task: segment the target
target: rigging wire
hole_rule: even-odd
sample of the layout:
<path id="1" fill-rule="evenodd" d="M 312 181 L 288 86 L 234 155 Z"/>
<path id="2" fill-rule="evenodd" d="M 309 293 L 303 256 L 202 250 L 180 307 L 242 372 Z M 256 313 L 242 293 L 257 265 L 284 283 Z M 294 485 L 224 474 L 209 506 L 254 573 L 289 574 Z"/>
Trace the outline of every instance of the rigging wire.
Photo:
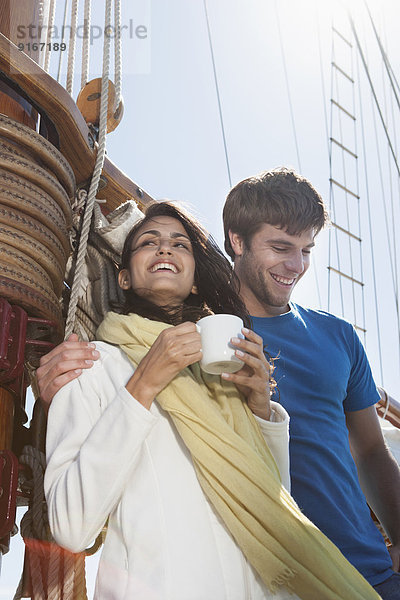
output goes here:
<path id="1" fill-rule="evenodd" d="M 381 157 L 379 147 L 378 133 L 375 113 L 373 109 L 373 99 L 371 94 L 371 110 L 373 118 L 375 137 L 375 147 L 377 155 L 377 161 L 381 186 L 382 202 L 384 210 L 384 218 L 386 233 L 389 255 L 389 260 L 395 299 L 396 313 L 399 336 L 399 345 L 400 343 L 400 331 L 399 308 L 398 294 L 396 280 L 396 276 L 393 262 L 393 250 L 391 242 L 390 230 L 388 216 L 386 196 Z"/>
<path id="2" fill-rule="evenodd" d="M 322 93 L 324 114 L 324 118 L 326 137 L 328 154 L 328 158 L 330 161 L 331 149 L 331 145 L 329 141 L 329 128 L 327 110 L 327 97 L 324 80 L 324 73 L 322 57 L 322 52 L 319 21 L 319 16 L 318 14 L 317 33 L 318 44 L 319 54 L 319 60 L 321 83 Z"/>
<path id="3" fill-rule="evenodd" d="M 355 168 L 357 204 L 358 228 L 357 234 L 359 239 L 361 240 L 361 224 L 360 201 L 360 192 L 358 168 L 357 141 L 357 135 L 356 122 L 354 119 L 353 124 L 353 137 L 355 160 Z M 354 321 L 356 325 L 358 324 L 357 305 L 355 287 L 356 283 L 352 281 L 353 310 L 354 312 Z M 355 275 L 354 270 L 352 237 L 349 236 L 348 240 L 349 244 L 349 250 L 351 270 L 351 274 L 354 279 Z M 350 231 L 351 227 L 351 221 L 349 207 L 349 197 L 346 192 L 346 213 L 348 230 Z M 359 247 L 360 267 L 360 280 L 363 284 L 363 273 L 362 262 L 361 241 L 357 242 Z M 353 114 L 356 115 L 355 86 L 353 82 L 352 87 L 352 106 Z M 365 330 L 364 296 L 364 290 L 362 285 L 361 291 L 362 303 L 362 309 L 363 329 Z M 355 82 L 354 73 L 353 47 L 351 46 L 350 60 L 351 66 L 351 77 Z M 344 151 L 342 151 L 344 169 L 345 171 L 345 164 Z"/>
<path id="4" fill-rule="evenodd" d="M 357 203 L 358 231 L 358 236 L 360 240 L 359 245 L 360 277 L 360 281 L 364 283 L 364 267 L 362 243 L 361 213 L 360 188 L 360 179 L 359 166 L 358 137 L 354 121 L 354 152 L 357 157 L 356 162 L 356 171 L 357 193 L 359 197 Z M 365 297 L 364 288 L 363 286 L 361 291 L 362 309 L 362 327 L 364 331 L 364 344 L 366 341 L 366 335 L 367 331 L 366 326 L 366 316 Z M 353 90 L 353 114 L 356 115 L 356 100 L 355 87 Z M 354 55 L 352 51 L 351 63 L 352 61 L 352 74 L 355 74 L 354 61 Z M 360 82 L 358 78 L 358 85 L 360 88 Z"/>
<path id="5" fill-rule="evenodd" d="M 394 202 L 395 202 L 393 187 L 393 181 L 392 166 L 390 158 L 390 151 L 388 147 L 388 163 L 390 182 L 391 200 L 392 222 L 392 236 L 394 244 L 395 260 L 396 286 L 397 292 L 399 293 L 398 267 L 397 262 L 397 254 L 398 256 L 396 238 L 396 220 L 394 216 L 395 212 Z M 394 140 L 394 145 L 397 156 L 398 154 L 398 148 L 396 120 L 394 111 L 393 94 L 389 94 L 392 124 L 392 128 Z M 397 187 L 397 198 L 400 198 L 400 178 L 396 177 Z M 386 45 L 387 47 L 387 41 L 386 30 L 384 30 Z"/>
<path id="6" fill-rule="evenodd" d="M 222 108 L 217 75 L 215 59 L 210 26 L 208 13 L 207 6 L 207 0 L 203 0 L 204 9 L 206 21 L 210 51 L 212 63 L 215 87 L 216 91 L 218 106 L 221 129 L 226 163 L 228 179 L 230 188 L 232 188 L 232 181 L 229 160 L 225 130 L 223 116 Z"/>
<path id="7" fill-rule="evenodd" d="M 330 207 L 333 217 L 333 222 L 336 222 L 336 214 L 335 197 L 333 189 L 332 166 L 332 151 L 330 151 L 329 157 L 330 179 Z M 334 38 L 332 35 L 332 46 L 331 50 L 332 54 L 331 71 L 331 96 L 333 96 L 334 84 L 333 65 L 335 62 L 335 51 Z M 336 227 L 334 231 L 336 246 L 336 258 L 339 272 L 341 272 L 341 264 L 339 251 L 338 234 L 338 230 Z M 344 302 L 342 280 L 342 278 L 339 274 L 339 285 L 342 316 L 344 316 Z M 328 270 L 328 311 L 330 310 L 331 284 L 332 275 L 331 273 L 331 269 Z M 332 248 L 332 229 L 329 230 L 329 265 L 331 264 Z M 333 138 L 333 103 L 331 103 L 331 120 L 330 124 L 331 128 L 330 134 L 331 132 L 330 138 Z M 336 74 L 336 94 L 339 100 L 338 94 L 337 73 Z M 332 33 L 334 29 L 332 23 Z"/>
<path id="8" fill-rule="evenodd" d="M 393 246 L 393 262 L 392 275 L 394 279 L 395 294 L 398 299 L 399 293 L 398 271 L 397 260 L 397 250 L 395 224 L 394 196 L 392 170 L 390 152 L 389 148 L 387 148 L 387 166 L 389 174 L 388 181 L 389 179 L 390 205 L 390 218 L 392 226 L 391 235 L 392 233 L 392 238 L 390 238 L 389 224 L 387 224 L 386 213 L 386 200 L 383 192 L 385 211 L 385 216 L 388 240 L 392 239 Z M 384 109 L 386 121 L 389 123 L 389 111 L 387 99 L 385 73 L 383 65 L 381 69 L 382 84 L 382 88 L 384 100 Z M 389 95 L 391 102 L 391 111 L 392 123 L 394 123 L 393 102 L 393 94 L 391 94 L 389 89 Z M 396 127 L 392 128 L 394 136 L 394 145 L 397 155 L 397 144 Z M 384 188 L 383 181 L 383 176 L 381 175 L 382 188 Z"/>
<path id="9" fill-rule="evenodd" d="M 376 93 L 369 71 L 358 37 L 355 27 L 354 23 L 351 16 L 349 16 L 350 21 L 352 29 L 357 45 L 362 62 L 367 76 L 370 86 L 381 121 L 392 155 L 399 177 L 400 175 L 400 169 L 392 143 L 388 132 L 387 127 L 382 114 L 379 103 Z"/>
<path id="10" fill-rule="evenodd" d="M 382 111 L 380 107 L 376 92 L 374 87 L 372 81 L 366 61 L 360 42 L 357 35 L 354 23 L 351 17 L 349 16 L 354 36 L 358 47 L 359 52 L 370 87 L 372 96 L 374 100 L 376 107 L 378 113 L 381 121 L 394 163 L 395 164 L 398 176 L 400 177 L 400 171 L 396 156 L 389 134 L 387 126 L 383 117 Z M 392 273 L 392 279 L 395 292 L 396 315 L 398 327 L 398 344 L 400 348 L 400 334 L 399 309 L 398 296 L 396 292 L 396 288 L 395 281 L 393 277 L 393 270 Z M 390 237 L 388 236 L 389 253 L 391 257 L 390 242 Z"/>
<path id="11" fill-rule="evenodd" d="M 379 148 L 376 118 L 374 109 L 374 101 L 377 106 L 378 112 L 382 120 L 383 118 L 382 111 L 375 91 L 371 85 L 371 80 L 368 69 L 367 72 L 371 90 L 371 109 L 373 117 L 374 127 L 375 131 L 376 147 L 379 170 L 384 211 L 385 222 L 387 243 L 389 255 L 392 280 L 395 302 L 398 337 L 398 343 L 400 348 L 400 323 L 399 302 L 397 284 L 397 275 L 394 270 L 393 250 L 391 241 L 389 223 L 388 224 L 387 206 L 383 176 L 381 158 Z M 359 45 L 360 54 L 362 58 L 365 67 L 367 69 L 367 63 L 366 58 L 363 53 L 361 55 L 361 45 Z M 392 214 L 392 221 L 394 217 Z"/>
<path id="12" fill-rule="evenodd" d="M 346 190 L 349 189 L 346 166 L 345 155 L 345 150 L 341 149 L 343 183 Z M 347 191 L 344 192 L 345 204 L 346 221 L 347 232 L 351 230 L 349 211 L 349 195 Z M 353 316 L 354 324 L 357 324 L 357 317 L 355 295 L 355 283 L 352 279 L 351 283 L 353 307 Z M 342 113 L 340 110 L 338 116 L 339 126 L 340 142 L 344 148 L 345 143 L 343 129 Z M 354 274 L 353 257 L 351 241 L 351 237 L 348 236 L 350 267 L 351 276 L 354 280 Z M 342 101 L 339 96 L 339 88 L 338 71 L 336 68 L 335 70 L 336 96 L 340 105 Z M 354 79 L 352 71 L 349 76 L 353 82 L 351 85 L 352 89 L 352 95 L 353 113 L 355 116 L 354 87 Z M 356 137 L 356 122 L 354 119 L 353 124 L 353 141 Z M 337 244 L 338 257 L 340 255 L 339 244 Z M 334 62 L 336 65 L 338 61 L 335 56 Z M 359 191 L 357 188 L 356 192 L 359 197 Z M 352 47 L 349 55 L 351 56 Z M 344 306 L 344 301 L 342 298 L 342 302 Z M 341 272 L 341 268 L 339 265 L 339 269 Z M 343 318 L 345 315 L 343 312 Z"/>
<path id="13" fill-rule="evenodd" d="M 290 113 L 292 129 L 294 140 L 297 158 L 299 172 L 302 172 L 302 168 L 299 147 L 294 112 L 292 99 L 288 75 L 286 59 L 284 48 L 282 32 L 281 33 L 280 19 L 276 1 L 274 5 L 277 23 L 281 54 L 284 71 L 286 88 Z M 319 308 L 322 308 L 322 300 L 321 293 L 317 271 L 317 262 L 314 254 L 312 263 L 314 279 L 316 287 Z"/>
<path id="14" fill-rule="evenodd" d="M 274 4 L 275 12 L 277 23 L 279 40 L 281 53 L 286 86 L 292 127 L 296 151 L 299 170 L 301 172 L 302 170 L 298 142 L 295 124 L 293 105 L 291 97 L 287 68 L 286 60 L 283 43 L 280 22 L 279 14 L 276 0 L 275 0 Z"/>
<path id="15" fill-rule="evenodd" d="M 384 385 L 384 380 L 383 363 L 381 345 L 381 335 L 380 328 L 378 299 L 375 262 L 374 243 L 372 232 L 372 226 L 371 205 L 369 189 L 368 173 L 368 169 L 366 153 L 366 144 L 361 91 L 361 85 L 358 86 L 359 94 L 359 100 L 362 142 L 364 169 L 367 205 L 367 209 L 369 228 L 369 232 L 371 256 L 371 260 L 373 279 L 374 301 L 378 343 L 378 351 L 380 371 L 382 387 Z M 356 57 L 357 72 L 358 80 L 360 82 L 359 62 L 358 57 Z"/>
<path id="16" fill-rule="evenodd" d="M 328 116 L 326 108 L 327 106 L 327 98 L 325 88 L 324 75 L 322 65 L 322 50 L 321 46 L 320 25 L 319 14 L 317 5 L 316 11 L 317 31 L 318 45 L 319 63 L 321 79 L 322 99 L 323 106 L 324 110 L 324 115 L 325 127 L 326 139 L 328 150 L 328 160 L 330 160 L 330 153 L 331 151 L 329 143 L 329 137 Z M 321 289 L 319 283 L 318 271 L 317 266 L 317 262 L 314 254 L 312 263 L 315 283 L 317 291 L 318 303 L 320 308 L 323 308 L 322 302 Z M 328 278 L 329 276 L 329 270 L 328 272 Z M 329 291 L 328 293 L 328 299 L 329 297 Z M 330 234 L 328 237 L 330 238 Z"/>
<path id="17" fill-rule="evenodd" d="M 391 85 L 399 110 L 400 108 L 400 101 L 395 88 L 395 82 L 399 90 L 399 85 L 395 77 L 392 69 L 386 52 L 385 51 L 373 19 L 366 0 L 364 0 L 365 5 L 371 22 L 372 27 L 374 31 L 375 35 L 383 60 Z"/>
<path id="18" fill-rule="evenodd" d="M 329 175 L 330 179 L 329 184 L 329 210 L 330 216 L 333 209 L 333 204 L 334 200 L 333 195 L 332 170 L 332 147 L 330 143 L 329 148 Z M 328 267 L 328 293 L 327 310 L 330 311 L 331 288 L 332 278 L 332 274 L 330 269 Z M 328 255 L 328 266 L 331 262 L 332 242 L 332 226 L 329 230 Z M 327 139 L 329 140 L 331 136 L 332 129 L 333 115 L 333 106 L 331 101 L 330 110 L 330 116 L 329 125 L 330 131 L 328 134 Z M 330 79 L 331 95 L 332 97 L 333 81 L 333 70 L 331 66 L 331 75 Z M 333 37 L 332 39 L 331 56 L 333 56 Z"/>

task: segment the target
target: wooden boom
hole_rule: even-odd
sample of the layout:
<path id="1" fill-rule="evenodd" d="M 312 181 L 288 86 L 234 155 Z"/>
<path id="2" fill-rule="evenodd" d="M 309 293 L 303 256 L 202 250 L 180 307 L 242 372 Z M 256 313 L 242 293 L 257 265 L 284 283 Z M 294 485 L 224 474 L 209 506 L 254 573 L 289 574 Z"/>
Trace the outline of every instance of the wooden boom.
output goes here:
<path id="1" fill-rule="evenodd" d="M 0 67 L 2 79 L 23 98 L 30 102 L 33 107 L 48 120 L 49 139 L 63 154 L 73 169 L 78 187 L 87 185 L 92 175 L 95 163 L 97 150 L 93 137 L 86 123 L 71 96 L 65 89 L 6 37 L 0 33 Z M 106 158 L 102 173 L 101 188 L 98 193 L 98 198 L 106 199 L 105 212 L 111 211 L 121 204 L 129 199 L 134 199 L 141 208 L 154 200 L 125 174 L 114 165 L 110 159 Z"/>

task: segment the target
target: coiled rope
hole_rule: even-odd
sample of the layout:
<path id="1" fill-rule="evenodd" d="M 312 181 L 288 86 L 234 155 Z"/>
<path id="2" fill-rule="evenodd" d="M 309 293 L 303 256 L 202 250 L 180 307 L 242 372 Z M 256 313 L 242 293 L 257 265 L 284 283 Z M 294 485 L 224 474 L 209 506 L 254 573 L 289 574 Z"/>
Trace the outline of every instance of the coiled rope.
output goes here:
<path id="1" fill-rule="evenodd" d="M 25 308 L 30 315 L 48 319 L 56 323 L 55 341 L 60 339 L 63 326 L 61 307 L 61 295 L 66 264 L 70 253 L 69 230 L 72 224 L 71 201 L 74 195 L 75 179 L 71 168 L 59 151 L 46 140 L 26 126 L 0 114 L 0 294 L 9 301 Z"/>

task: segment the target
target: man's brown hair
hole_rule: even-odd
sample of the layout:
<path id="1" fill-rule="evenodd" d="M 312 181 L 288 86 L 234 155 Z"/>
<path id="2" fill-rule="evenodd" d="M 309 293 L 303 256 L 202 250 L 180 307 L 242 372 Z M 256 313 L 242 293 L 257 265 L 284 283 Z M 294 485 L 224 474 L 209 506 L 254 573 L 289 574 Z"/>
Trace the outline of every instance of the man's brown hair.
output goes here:
<path id="1" fill-rule="evenodd" d="M 281 228 L 291 235 L 298 235 L 313 227 L 316 235 L 329 220 L 326 208 L 320 195 L 307 179 L 287 168 L 281 168 L 263 172 L 256 176 L 245 179 L 232 188 L 227 197 L 223 211 L 223 218 L 225 238 L 225 250 L 233 261 L 235 257 L 229 238 L 229 231 L 237 233 L 242 237 L 246 247 L 250 247 L 252 236 L 266 223 Z"/>

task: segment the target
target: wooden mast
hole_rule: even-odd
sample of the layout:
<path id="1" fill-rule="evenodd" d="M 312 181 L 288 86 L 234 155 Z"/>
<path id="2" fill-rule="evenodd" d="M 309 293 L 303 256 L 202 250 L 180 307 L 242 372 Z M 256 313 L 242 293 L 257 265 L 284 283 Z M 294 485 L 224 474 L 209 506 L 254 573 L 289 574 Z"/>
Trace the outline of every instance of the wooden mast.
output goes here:
<path id="1" fill-rule="evenodd" d="M 3 0 L 0 5 L 0 31 L 3 35 L 16 44 L 21 41 L 18 37 L 18 32 L 24 33 L 29 31 L 31 25 L 38 26 L 43 18 L 46 3 L 40 0 Z M 37 123 L 37 113 L 30 103 L 6 82 L 0 79 L 0 112 L 23 124 L 35 130 Z M 11 448 L 13 431 L 14 407 L 14 395 L 6 388 L 0 386 L 0 450 Z M 33 60 L 38 61 L 39 55 L 39 50 L 33 51 L 32 49 L 27 52 Z"/>
<path id="2" fill-rule="evenodd" d="M 28 37 L 30 31 L 34 31 L 37 35 L 39 25 L 43 20 L 47 3 L 42 0 L 2 0 L 0 7 L 0 32 L 15 44 L 24 42 L 24 50 L 35 62 L 39 62 L 40 54 L 39 49 L 33 50 L 32 40 Z M 37 121 L 37 114 L 28 101 L 23 98 L 11 87 L 3 81 L 0 81 L 0 112 L 9 116 L 15 120 L 35 129 Z"/>

